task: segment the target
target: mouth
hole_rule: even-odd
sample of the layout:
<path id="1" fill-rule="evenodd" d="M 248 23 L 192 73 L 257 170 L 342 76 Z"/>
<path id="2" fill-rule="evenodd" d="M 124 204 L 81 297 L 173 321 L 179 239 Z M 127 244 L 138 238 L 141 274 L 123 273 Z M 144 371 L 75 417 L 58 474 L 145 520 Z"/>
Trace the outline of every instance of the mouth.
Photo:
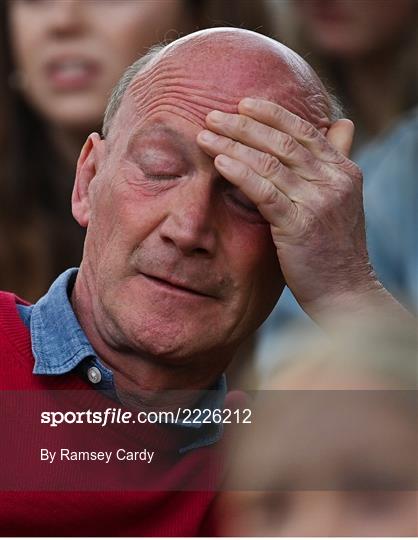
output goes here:
<path id="1" fill-rule="evenodd" d="M 166 279 L 159 277 L 154 276 L 143 273 L 140 273 L 143 277 L 152 283 L 170 292 L 175 292 L 183 294 L 205 298 L 214 298 L 214 295 L 208 294 L 188 285 L 188 284 L 178 282 L 172 279 Z"/>
<path id="2" fill-rule="evenodd" d="M 47 63 L 45 69 L 48 80 L 52 87 L 58 90 L 78 90 L 83 89 L 91 85 L 98 75 L 100 70 L 98 62 L 79 57 L 61 57 L 53 59 Z"/>

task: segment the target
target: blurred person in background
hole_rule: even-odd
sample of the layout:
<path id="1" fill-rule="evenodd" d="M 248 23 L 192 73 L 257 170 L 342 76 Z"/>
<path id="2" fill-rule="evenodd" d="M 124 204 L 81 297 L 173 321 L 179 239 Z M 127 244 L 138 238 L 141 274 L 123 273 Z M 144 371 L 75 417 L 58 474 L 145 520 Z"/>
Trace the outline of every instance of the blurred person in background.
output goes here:
<path id="1" fill-rule="evenodd" d="M 299 333 L 299 339 L 304 342 L 303 353 L 272 369 L 269 382 L 256 396 L 252 409 L 251 425 L 241 425 L 231 451 L 231 469 L 225 491 L 217 500 L 218 533 L 223 536 L 332 536 L 394 536 L 416 536 L 418 532 L 417 465 L 417 328 L 389 320 L 362 319 L 358 321 L 343 319 L 326 338 Z"/>
<path id="2" fill-rule="evenodd" d="M 418 2 L 411 0 L 297 0 L 290 2 L 269 2 L 277 11 L 281 37 L 311 63 L 340 99 L 346 114 L 353 119 L 356 127 L 353 158 L 363 170 L 367 240 L 370 259 L 379 279 L 412 312 L 418 313 L 418 182 L 417 178 L 418 164 Z M 280 299 L 280 308 L 276 308 L 260 332 L 257 349 L 257 363 L 261 372 L 265 370 L 274 345 L 279 347 L 284 357 L 294 346 L 294 340 L 286 337 L 291 335 L 286 329 L 291 321 L 308 319 L 287 288 Z M 278 333 L 282 335 L 282 341 L 275 340 Z"/>
<path id="3" fill-rule="evenodd" d="M 414 0 L 359 0 L 354 2 L 350 0 L 294 0 L 289 6 L 293 24 L 293 33 L 288 32 L 288 41 L 295 42 L 296 48 L 305 55 L 339 97 L 345 110 L 357 127 L 353 150 L 357 150 L 392 127 L 408 111 L 418 104 L 418 80 L 417 65 L 418 43 L 418 2 Z"/>
<path id="4" fill-rule="evenodd" d="M 0 184 L 0 288 L 11 290 L 32 301 L 44 293 L 52 279 L 66 268 L 77 265 L 81 257 L 84 234 L 72 217 L 69 206 L 78 151 L 89 133 L 98 130 L 111 90 L 127 66 L 156 43 L 209 26 L 234 25 L 269 33 L 269 23 L 262 3 L 210 0 L 2 0 L 0 4 Z"/>

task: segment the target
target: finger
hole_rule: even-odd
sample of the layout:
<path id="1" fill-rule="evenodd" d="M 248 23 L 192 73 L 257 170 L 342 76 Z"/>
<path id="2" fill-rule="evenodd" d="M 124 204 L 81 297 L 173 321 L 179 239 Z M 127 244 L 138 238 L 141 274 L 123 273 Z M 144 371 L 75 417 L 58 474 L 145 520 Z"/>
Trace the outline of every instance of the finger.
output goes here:
<path id="1" fill-rule="evenodd" d="M 277 104 L 263 100 L 249 98 L 245 98 L 238 104 L 238 111 L 274 128 L 282 131 L 292 136 L 301 144 L 310 150 L 314 156 L 326 162 L 337 164 L 344 162 L 345 156 L 340 152 L 339 148 L 334 148 L 329 140 L 317 129 L 309 122 L 292 113 L 283 107 Z"/>
<path id="2" fill-rule="evenodd" d="M 304 198 L 309 197 L 313 188 L 311 184 L 303 179 L 280 162 L 278 158 L 268 153 L 257 150 L 232 139 L 204 130 L 198 134 L 197 140 L 199 144 L 207 153 L 213 157 L 222 154 L 234 159 L 240 161 L 249 167 L 260 176 L 269 180 L 294 202 L 301 202 Z"/>
<path id="3" fill-rule="evenodd" d="M 249 146 L 277 157 L 286 165 L 307 180 L 316 180 L 320 178 L 332 178 L 333 172 L 329 165 L 315 158 L 310 151 L 300 144 L 290 135 L 274 129 L 247 116 L 212 111 L 208 114 L 206 119 L 208 127 L 217 133 L 239 141 Z"/>
<path id="4" fill-rule="evenodd" d="M 355 128 L 353 122 L 348 119 L 341 119 L 332 124 L 327 133 L 326 137 L 329 143 L 342 153 L 344 156 L 348 157 L 349 156 L 353 141 Z"/>
<path id="5" fill-rule="evenodd" d="M 255 204 L 263 217 L 273 226 L 280 227 L 287 225 L 294 216 L 296 211 L 296 207 L 285 194 L 281 193 L 270 181 L 259 175 L 249 167 L 240 161 L 222 154 L 217 156 L 214 161 L 215 166 L 221 175 L 242 191 L 247 198 Z"/>

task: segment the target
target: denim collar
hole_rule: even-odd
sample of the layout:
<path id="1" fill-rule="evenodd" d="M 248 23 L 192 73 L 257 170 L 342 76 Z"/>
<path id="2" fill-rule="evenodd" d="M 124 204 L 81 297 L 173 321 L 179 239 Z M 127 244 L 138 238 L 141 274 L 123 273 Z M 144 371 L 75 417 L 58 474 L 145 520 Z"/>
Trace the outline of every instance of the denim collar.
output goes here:
<path id="1" fill-rule="evenodd" d="M 76 317 L 69 299 L 69 291 L 74 284 L 78 269 L 72 268 L 60 275 L 52 285 L 46 295 L 41 298 L 33 307 L 31 315 L 30 326 L 33 354 L 35 358 L 33 373 L 39 375 L 57 375 L 67 373 L 79 365 L 81 361 L 90 356 L 98 358 L 95 351 L 89 342 Z M 105 370 L 111 371 L 104 366 Z"/>
<path id="2" fill-rule="evenodd" d="M 30 329 L 32 345 L 32 351 L 35 361 L 33 371 L 34 375 L 63 375 L 77 368 L 85 379 L 91 367 L 99 369 L 102 377 L 101 383 L 93 386 L 113 399 L 117 399 L 113 378 L 113 371 L 106 367 L 100 359 L 88 340 L 75 315 L 70 300 L 70 294 L 78 272 L 78 268 L 72 268 L 60 275 L 51 286 L 48 292 L 35 304 L 30 306 L 18 305 L 18 310 L 23 321 Z M 204 424 L 200 422 L 185 424 L 180 420 L 176 426 L 196 430 L 196 441 L 179 451 L 183 452 L 212 444 L 218 441 L 221 437 L 223 429 L 222 424 Z M 223 409 L 227 391 L 226 378 L 223 374 L 195 406 L 200 409 Z"/>

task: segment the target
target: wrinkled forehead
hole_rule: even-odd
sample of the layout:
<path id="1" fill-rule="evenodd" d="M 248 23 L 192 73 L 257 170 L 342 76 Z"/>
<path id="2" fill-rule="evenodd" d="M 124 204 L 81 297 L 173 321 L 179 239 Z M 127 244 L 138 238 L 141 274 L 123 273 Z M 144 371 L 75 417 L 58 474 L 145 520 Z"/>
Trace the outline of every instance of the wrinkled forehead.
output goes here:
<path id="1" fill-rule="evenodd" d="M 125 104 L 130 110 L 127 114 L 138 123 L 143 123 L 156 113 L 167 112 L 176 114 L 201 127 L 205 127 L 205 118 L 208 113 L 215 109 L 231 113 L 237 112 L 237 106 L 242 97 L 258 97 L 277 103 L 319 127 L 329 124 L 329 102 L 321 84 L 304 61 L 284 46 L 269 47 L 264 44 L 237 44 L 235 38 L 230 42 L 226 39 L 221 42 L 207 40 L 165 50 L 147 69 L 138 74 L 130 85 L 124 98 Z"/>

